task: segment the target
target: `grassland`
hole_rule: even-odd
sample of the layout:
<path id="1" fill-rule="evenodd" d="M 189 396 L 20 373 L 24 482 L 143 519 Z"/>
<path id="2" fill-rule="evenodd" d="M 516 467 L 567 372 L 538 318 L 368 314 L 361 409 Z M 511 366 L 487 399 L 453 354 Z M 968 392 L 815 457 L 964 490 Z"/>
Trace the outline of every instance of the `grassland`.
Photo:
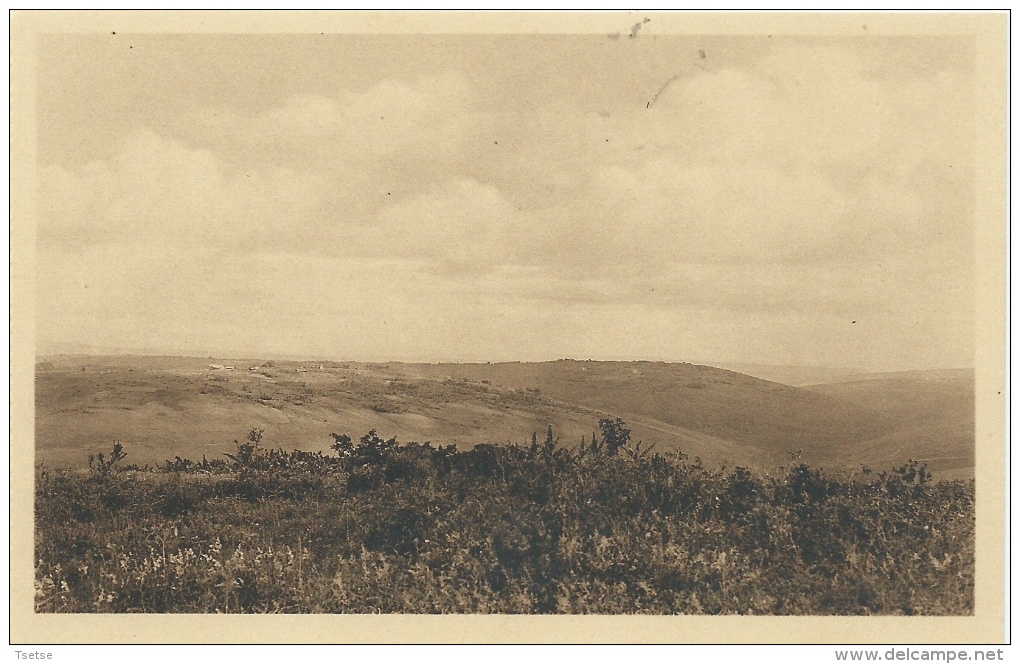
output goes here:
<path id="1" fill-rule="evenodd" d="M 973 374 L 966 371 L 865 375 L 783 369 L 782 374 L 830 382 L 792 386 L 707 366 L 641 362 L 559 362 L 458 365 L 63 356 L 40 359 L 36 383 L 36 610 L 40 612 L 577 613 L 872 615 L 971 615 L 974 604 Z M 110 457 L 112 441 L 123 442 L 128 458 Z M 356 441 L 334 432 L 367 432 Z"/>
<path id="2" fill-rule="evenodd" d="M 135 464 L 156 464 L 173 457 L 221 456 L 233 450 L 233 441 L 253 426 L 262 428 L 278 447 L 326 452 L 332 431 L 365 431 L 374 427 L 401 440 L 435 441 L 468 449 L 479 443 L 526 443 L 532 432 L 552 424 L 565 447 L 573 447 L 592 433 L 592 424 L 608 414 L 625 419 L 638 439 L 664 453 L 680 450 L 712 467 L 741 465 L 765 473 L 795 456 L 812 466 L 843 475 L 862 466 L 893 467 L 912 459 L 925 460 L 937 478 L 969 478 L 973 472 L 973 374 L 969 371 L 861 376 L 821 385 L 790 386 L 708 366 L 644 362 L 573 362 L 477 364 L 380 364 L 345 362 L 264 362 L 258 359 L 57 356 L 42 359 L 36 379 L 36 460 L 50 467 L 83 467 L 86 450 L 95 450 L 119 440 L 130 446 Z M 812 371 L 800 376 L 837 378 L 830 372 Z M 234 365 L 236 370 L 211 370 L 213 364 Z"/>

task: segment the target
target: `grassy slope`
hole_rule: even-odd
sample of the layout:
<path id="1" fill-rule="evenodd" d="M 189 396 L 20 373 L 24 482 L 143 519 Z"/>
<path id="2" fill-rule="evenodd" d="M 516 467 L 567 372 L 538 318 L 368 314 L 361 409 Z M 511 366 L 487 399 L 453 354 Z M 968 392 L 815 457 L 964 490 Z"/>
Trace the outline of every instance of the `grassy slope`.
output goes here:
<path id="1" fill-rule="evenodd" d="M 926 462 L 941 478 L 973 477 L 974 457 L 974 376 L 972 370 L 944 370 L 936 371 L 877 374 L 830 384 L 807 386 L 810 390 L 844 400 L 853 401 L 877 416 L 904 424 L 888 434 L 863 441 L 845 452 L 844 459 L 863 456 L 879 466 L 900 461 L 905 455 Z"/>
<path id="2" fill-rule="evenodd" d="M 208 363 L 225 361 L 166 358 L 91 358 L 75 362 L 54 360 L 53 368 L 37 372 L 37 460 L 52 466 L 82 466 L 87 452 L 104 449 L 116 438 L 126 443 L 133 464 L 157 463 L 175 456 L 198 458 L 205 454 L 211 458 L 234 450 L 234 441 L 256 425 L 266 430 L 266 443 L 286 449 L 327 450 L 331 432 L 346 432 L 357 437 L 372 428 L 404 440 L 451 442 L 467 447 L 483 442 L 526 442 L 533 431 L 543 432 L 550 422 L 558 432 L 589 432 L 598 418 L 585 409 L 556 403 L 532 394 L 478 383 L 407 379 L 379 365 L 331 364 L 319 372 L 317 363 L 280 363 L 257 374 L 246 370 L 256 362 L 235 362 L 236 371 L 208 371 Z"/>
<path id="3" fill-rule="evenodd" d="M 81 466 L 87 452 L 106 448 L 114 438 L 126 443 L 133 463 L 155 463 L 174 456 L 212 458 L 233 450 L 233 442 L 255 425 L 266 429 L 266 444 L 287 449 L 326 450 L 334 431 L 358 436 L 371 428 L 403 440 L 452 442 L 466 448 L 481 442 L 522 442 L 551 423 L 563 443 L 571 445 L 590 433 L 600 415 L 623 417 L 638 438 L 662 451 L 681 450 L 712 465 L 727 462 L 765 470 L 790 459 L 787 453 L 802 450 L 806 463 L 833 468 L 851 468 L 862 463 L 884 468 L 910 457 L 932 458 L 932 466 L 964 477 L 973 463 L 973 383 L 956 374 L 937 382 L 909 374 L 798 388 L 715 368 L 687 364 L 560 361 L 556 362 L 455 365 L 324 363 L 283 362 L 257 373 L 246 371 L 258 360 L 130 357 L 83 358 L 55 357 L 37 373 L 37 460 L 52 466 Z M 236 365 L 236 371 L 209 371 L 208 363 Z"/>
<path id="4" fill-rule="evenodd" d="M 414 370 L 433 375 L 475 379 L 486 377 L 496 383 L 516 387 L 532 386 L 540 389 L 542 394 L 563 402 L 583 405 L 599 412 L 621 416 L 629 422 L 653 421 L 665 426 L 679 427 L 698 435 L 729 441 L 731 451 L 737 454 L 754 452 L 757 458 L 730 457 L 729 462 L 754 465 L 764 460 L 770 463 L 788 460 L 787 454 L 802 450 L 805 461 L 815 465 L 829 465 L 842 458 L 842 450 L 858 441 L 867 440 L 899 430 L 903 423 L 862 408 L 854 401 L 760 379 L 712 367 L 687 364 L 561 361 L 545 363 L 416 366 Z"/>
<path id="5" fill-rule="evenodd" d="M 754 364 L 746 363 L 713 363 L 709 365 L 770 381 L 798 387 L 827 383 L 832 383 L 861 377 L 865 372 L 848 368 L 815 366 Z"/>

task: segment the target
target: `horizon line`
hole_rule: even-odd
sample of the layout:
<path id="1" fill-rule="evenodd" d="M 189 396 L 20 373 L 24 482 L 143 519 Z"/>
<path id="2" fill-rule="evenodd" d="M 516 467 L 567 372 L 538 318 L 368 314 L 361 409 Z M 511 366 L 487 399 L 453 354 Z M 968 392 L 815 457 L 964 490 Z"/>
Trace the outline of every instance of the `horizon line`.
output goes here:
<path id="1" fill-rule="evenodd" d="M 358 364 L 417 364 L 434 365 L 449 364 L 470 365 L 503 364 L 537 364 L 569 361 L 576 362 L 631 363 L 688 364 L 726 369 L 726 365 L 735 366 L 839 370 L 857 373 L 892 373 L 916 371 L 957 370 L 975 370 L 975 366 L 948 365 L 901 368 L 877 368 L 864 366 L 825 364 L 803 364 L 783 362 L 711 359 L 675 359 L 613 356 L 604 358 L 586 358 L 562 356 L 554 358 L 517 360 L 439 359 L 378 359 L 374 358 L 358 359 L 347 357 L 294 355 L 282 353 L 199 353 L 195 351 L 182 351 L 147 349 L 98 349 L 94 351 L 35 352 L 36 360 L 52 357 L 81 357 L 104 358 L 116 357 L 169 358 L 204 360 L 252 360 L 294 362 L 346 362 Z"/>

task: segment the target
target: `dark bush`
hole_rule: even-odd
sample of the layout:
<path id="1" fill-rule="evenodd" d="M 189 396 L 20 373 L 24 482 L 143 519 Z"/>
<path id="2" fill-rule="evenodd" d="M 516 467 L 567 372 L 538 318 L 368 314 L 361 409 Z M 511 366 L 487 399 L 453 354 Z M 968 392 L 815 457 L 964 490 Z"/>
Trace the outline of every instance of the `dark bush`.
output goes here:
<path id="1" fill-rule="evenodd" d="M 604 418 L 601 437 L 572 450 L 558 444 L 551 430 L 527 446 L 479 445 L 468 451 L 385 439 L 372 430 L 355 444 L 349 436 L 333 434 L 333 454 L 266 449 L 256 428 L 228 459 L 192 461 L 176 458 L 149 472 L 125 472 L 106 456 L 86 474 L 39 469 L 36 488 L 36 610 L 47 612 L 145 612 L 685 613 L 969 615 L 974 607 L 974 482 L 934 482 L 924 466 L 913 461 L 887 473 L 866 472 L 844 480 L 798 463 L 771 477 L 742 468 L 720 472 L 678 455 L 665 456 L 638 448 L 622 421 Z"/>

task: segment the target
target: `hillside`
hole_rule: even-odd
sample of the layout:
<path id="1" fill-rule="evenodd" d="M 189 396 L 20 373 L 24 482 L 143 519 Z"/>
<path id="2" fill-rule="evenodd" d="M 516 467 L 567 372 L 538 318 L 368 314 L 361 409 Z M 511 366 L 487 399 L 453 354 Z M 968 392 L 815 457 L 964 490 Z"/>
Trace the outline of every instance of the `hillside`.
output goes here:
<path id="1" fill-rule="evenodd" d="M 752 450 L 765 459 L 778 462 L 801 449 L 807 462 L 822 466 L 836 458 L 839 447 L 897 430 L 897 423 L 862 410 L 853 400 L 846 400 L 721 369 L 699 365 L 643 362 L 564 362 L 475 365 L 415 365 L 412 370 L 430 376 L 475 380 L 485 379 L 509 387 L 539 389 L 539 393 L 560 402 L 581 405 L 601 413 L 616 414 L 635 424 L 680 428 L 691 433 L 729 442 L 750 454 Z M 730 458 L 730 463 L 749 462 Z"/>
<path id="2" fill-rule="evenodd" d="M 833 383 L 808 386 L 809 390 L 846 401 L 852 401 L 878 417 L 903 424 L 890 433 L 863 441 L 856 447 L 845 451 L 844 462 L 856 457 L 873 459 L 881 466 L 906 454 L 925 462 L 942 477 L 971 477 L 974 465 L 974 374 L 969 368 L 952 370 L 920 371 L 874 374 Z"/>
<path id="3" fill-rule="evenodd" d="M 862 377 L 867 374 L 859 370 L 837 367 L 790 365 L 777 365 L 742 363 L 720 363 L 708 362 L 706 364 L 770 381 L 798 387 L 818 384 L 831 383 Z"/>
<path id="4" fill-rule="evenodd" d="M 806 464 L 848 471 L 864 463 L 881 470 L 920 456 L 933 459 L 933 467 L 965 475 L 973 464 L 973 383 L 958 377 L 946 383 L 896 375 L 799 388 L 730 371 L 701 365 L 639 362 L 577 362 L 474 364 L 372 364 L 348 362 L 274 362 L 189 358 L 52 356 L 37 363 L 36 460 L 51 466 L 82 466 L 87 455 L 121 439 L 135 464 L 158 463 L 173 456 L 219 458 L 253 427 L 262 427 L 269 446 L 312 451 L 328 449 L 331 431 L 359 436 L 371 428 L 404 441 L 454 443 L 465 449 L 479 443 L 524 443 L 551 424 L 562 445 L 571 446 L 590 436 L 600 416 L 621 417 L 633 431 L 633 437 L 668 453 L 677 449 L 710 465 L 743 465 L 766 471 L 787 462 L 799 451 Z M 215 364 L 234 366 L 234 370 L 209 368 Z"/>

